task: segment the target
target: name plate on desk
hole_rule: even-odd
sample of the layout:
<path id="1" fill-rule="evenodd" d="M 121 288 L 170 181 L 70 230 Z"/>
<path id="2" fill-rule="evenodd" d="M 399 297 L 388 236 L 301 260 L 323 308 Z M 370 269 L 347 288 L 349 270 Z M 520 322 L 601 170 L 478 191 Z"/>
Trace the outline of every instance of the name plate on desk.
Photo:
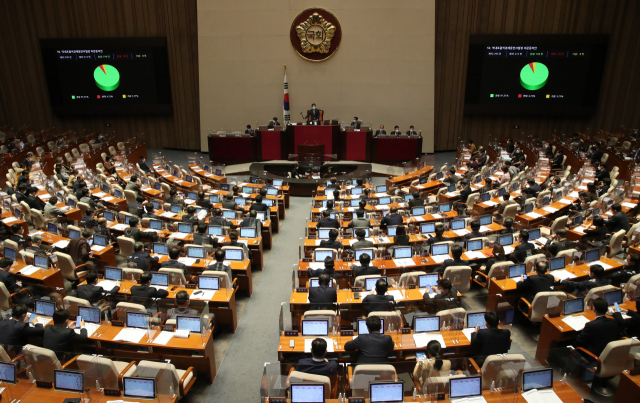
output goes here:
<path id="1" fill-rule="evenodd" d="M 411 334 L 411 329 L 409 328 L 402 328 L 401 331 L 402 334 Z"/>
<path id="2" fill-rule="evenodd" d="M 36 386 L 40 388 L 49 388 L 47 389 L 53 388 L 53 384 L 52 382 L 42 381 L 38 381 L 37 379 L 36 384 Z"/>
<path id="3" fill-rule="evenodd" d="M 112 326 L 119 327 L 124 327 L 124 321 L 120 320 L 112 320 L 111 323 Z"/>
<path id="4" fill-rule="evenodd" d="M 105 396 L 120 396 L 121 394 L 120 390 L 118 389 L 110 389 L 104 388 L 103 391 Z"/>
<path id="5" fill-rule="evenodd" d="M 408 289 L 416 289 L 416 285 L 414 284 L 412 284 L 408 286 Z"/>
<path id="6" fill-rule="evenodd" d="M 161 331 L 174 332 L 175 330 L 174 326 L 172 325 L 164 325 L 162 326 L 161 327 Z"/>
<path id="7" fill-rule="evenodd" d="M 312 262 L 312 259 L 310 258 L 303 258 L 303 262 Z"/>
<path id="8" fill-rule="evenodd" d="M 365 398 L 359 397 L 349 397 L 348 400 L 349 403 L 365 403 Z"/>
<path id="9" fill-rule="evenodd" d="M 362 292 L 362 288 L 360 287 L 353 287 L 352 290 L 352 292 Z"/>
<path id="10" fill-rule="evenodd" d="M 354 260 L 351 258 L 345 258 L 344 257 L 343 262 L 351 262 Z"/>
<path id="11" fill-rule="evenodd" d="M 284 333 L 285 336 L 292 337 L 297 337 L 299 333 L 298 330 L 286 330 Z"/>
<path id="12" fill-rule="evenodd" d="M 186 284 L 185 287 L 187 289 L 196 289 L 196 284 Z"/>
<path id="13" fill-rule="evenodd" d="M 340 336 L 354 336 L 354 330 L 341 330 L 340 334 L 342 335 Z"/>
<path id="14" fill-rule="evenodd" d="M 392 260 L 392 256 L 384 256 L 384 260 Z"/>
<path id="15" fill-rule="evenodd" d="M 269 397 L 268 399 L 269 403 L 287 403 L 286 398 L 284 397 Z"/>
<path id="16" fill-rule="evenodd" d="M 314 239 L 312 240 L 316 239 L 315 235 L 308 235 L 308 239 Z"/>
<path id="17" fill-rule="evenodd" d="M 301 287 L 296 289 L 296 292 L 300 293 L 304 293 L 308 292 L 308 289 L 306 288 Z"/>

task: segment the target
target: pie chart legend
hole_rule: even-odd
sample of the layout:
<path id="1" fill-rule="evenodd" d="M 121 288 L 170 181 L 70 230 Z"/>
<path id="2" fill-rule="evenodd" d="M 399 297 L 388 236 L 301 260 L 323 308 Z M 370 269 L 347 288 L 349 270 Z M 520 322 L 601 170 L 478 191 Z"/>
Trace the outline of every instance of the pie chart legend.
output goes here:
<path id="1" fill-rule="evenodd" d="M 120 81 L 120 75 L 117 69 L 110 65 L 104 64 L 97 67 L 94 71 L 94 79 L 96 84 L 101 90 L 106 91 L 112 91 L 118 88 Z"/>

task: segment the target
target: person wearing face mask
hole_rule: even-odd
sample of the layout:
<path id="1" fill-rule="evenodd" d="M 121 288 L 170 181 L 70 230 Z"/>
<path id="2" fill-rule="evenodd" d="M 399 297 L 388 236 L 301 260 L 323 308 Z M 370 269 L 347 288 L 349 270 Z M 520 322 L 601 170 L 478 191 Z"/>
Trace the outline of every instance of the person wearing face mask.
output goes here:
<path id="1" fill-rule="evenodd" d="M 304 118 L 307 119 L 309 124 L 316 124 L 317 126 L 319 119 L 320 121 L 320 110 L 318 109 L 317 108 L 315 103 L 313 103 L 310 110 L 309 110 L 307 114 Z"/>
<path id="2" fill-rule="evenodd" d="M 273 120 L 268 123 L 268 128 L 273 128 L 277 126 L 281 126 L 280 121 L 279 123 L 277 117 L 273 117 L 272 119 Z"/>
<path id="3" fill-rule="evenodd" d="M 452 285 L 450 281 L 446 279 L 439 279 L 436 286 L 432 286 L 432 290 L 436 294 L 432 297 L 429 292 L 425 292 L 422 297 L 427 304 L 434 304 L 436 311 L 455 308 L 458 304 L 457 291 Z"/>
<path id="4" fill-rule="evenodd" d="M 360 129 L 361 126 L 359 120 L 358 122 L 358 117 L 354 117 L 352 122 L 351 125 L 354 129 Z"/>
<path id="5" fill-rule="evenodd" d="M 397 136 L 402 135 L 402 133 L 399 129 L 399 127 L 400 126 L 396 125 L 393 132 L 391 132 L 391 135 L 395 135 Z"/>
<path id="6" fill-rule="evenodd" d="M 417 136 L 418 134 L 418 132 L 414 130 L 414 127 L 415 126 L 411 125 L 409 130 L 405 133 L 410 136 Z"/>
<path id="7" fill-rule="evenodd" d="M 375 134 L 376 136 L 381 135 L 386 135 L 386 131 L 384 129 L 384 125 L 381 124 L 379 129 L 377 130 Z"/>

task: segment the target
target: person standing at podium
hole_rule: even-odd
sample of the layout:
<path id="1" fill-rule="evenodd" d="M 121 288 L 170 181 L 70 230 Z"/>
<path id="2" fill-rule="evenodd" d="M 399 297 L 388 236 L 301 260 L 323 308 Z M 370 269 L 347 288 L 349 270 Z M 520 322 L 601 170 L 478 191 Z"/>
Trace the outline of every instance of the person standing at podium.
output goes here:
<path id="1" fill-rule="evenodd" d="M 360 129 L 360 124 L 358 120 L 358 118 L 357 116 L 353 118 L 353 123 L 352 121 L 351 126 L 355 129 Z"/>
<path id="2" fill-rule="evenodd" d="M 391 135 L 395 135 L 397 136 L 402 135 L 402 133 L 399 129 L 399 126 L 396 125 L 393 132 L 391 132 Z"/>
<path id="3" fill-rule="evenodd" d="M 307 114 L 307 115 L 303 118 L 308 119 L 309 124 L 313 124 L 317 125 L 319 120 L 320 120 L 320 112 L 317 108 L 315 103 L 313 103 L 310 110 L 309 110 Z"/>
<path id="4" fill-rule="evenodd" d="M 414 130 L 414 126 L 412 125 L 411 125 L 409 130 L 406 133 L 406 135 L 413 136 L 417 136 L 418 134 L 418 132 Z"/>
<path id="5" fill-rule="evenodd" d="M 386 135 L 386 131 L 384 129 L 384 125 L 381 124 L 379 129 L 377 130 L 375 134 L 376 136 L 381 135 Z"/>

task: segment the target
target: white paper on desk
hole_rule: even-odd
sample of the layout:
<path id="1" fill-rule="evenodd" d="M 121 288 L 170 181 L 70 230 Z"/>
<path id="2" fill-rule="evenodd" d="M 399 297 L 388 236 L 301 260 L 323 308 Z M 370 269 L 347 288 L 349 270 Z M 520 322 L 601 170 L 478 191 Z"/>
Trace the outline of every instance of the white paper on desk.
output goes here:
<path id="1" fill-rule="evenodd" d="M 216 290 L 196 290 L 191 294 L 190 299 L 197 300 L 211 300 L 216 292 Z M 199 294 L 195 295 L 194 295 L 197 291 L 198 293 Z"/>
<path id="2" fill-rule="evenodd" d="M 48 317 L 43 317 L 37 316 L 35 321 L 37 325 L 38 324 L 42 324 L 44 326 L 48 324 L 48 323 L 52 321 L 52 318 Z"/>
<path id="3" fill-rule="evenodd" d="M 499 204 L 495 202 L 494 202 L 490 200 L 485 202 L 484 203 L 484 204 L 491 207 Z"/>
<path id="4" fill-rule="evenodd" d="M 173 337 L 174 333 L 172 332 L 165 331 L 161 331 L 159 335 L 152 341 L 153 344 L 157 344 L 166 345 Z"/>
<path id="5" fill-rule="evenodd" d="M 602 266 L 605 270 L 607 269 L 611 269 L 612 267 L 612 266 L 605 263 L 599 260 L 595 261 L 589 263 L 585 263 L 589 266 L 595 265 L 597 264 Z"/>
<path id="6" fill-rule="evenodd" d="M 350 212 L 354 212 L 358 209 L 360 208 L 358 207 L 349 207 L 346 209 Z"/>
<path id="7" fill-rule="evenodd" d="M 576 277 L 576 276 L 564 269 L 560 269 L 562 270 L 556 270 L 551 272 L 552 275 L 560 279 L 561 280 L 566 280 L 571 279 Z"/>
<path id="8" fill-rule="evenodd" d="M 445 196 L 451 197 L 455 197 L 459 195 L 459 192 L 455 191 L 454 192 L 450 192 L 444 193 L 447 195 Z"/>
<path id="9" fill-rule="evenodd" d="M 559 200 L 559 203 L 566 204 L 570 204 L 573 202 L 570 200 L 565 198 L 561 198 L 563 199 Z"/>
<path id="10" fill-rule="evenodd" d="M 543 215 L 533 212 L 531 212 L 525 215 L 529 217 L 530 218 L 534 219 L 538 218 L 543 217 Z"/>
<path id="11" fill-rule="evenodd" d="M 510 246 L 504 246 L 504 248 L 505 254 L 509 254 L 513 252 L 515 250 L 514 247 Z"/>
<path id="12" fill-rule="evenodd" d="M 584 233 L 585 229 L 584 227 L 580 226 L 575 228 L 572 230 L 579 233 Z"/>
<path id="13" fill-rule="evenodd" d="M 464 328 L 462 331 L 462 333 L 466 336 L 469 341 L 471 341 L 471 334 L 475 332 L 475 328 Z"/>
<path id="14" fill-rule="evenodd" d="M 132 328 L 123 328 L 113 340 L 114 341 L 121 341 L 133 343 L 139 343 L 146 334 L 146 330 L 142 329 Z"/>
<path id="15" fill-rule="evenodd" d="M 57 242 L 52 245 L 53 247 L 60 248 L 62 249 L 67 247 L 70 241 L 66 240 L 62 240 Z"/>
<path id="16" fill-rule="evenodd" d="M 574 330 L 580 331 L 580 330 L 584 329 L 584 325 L 585 325 L 590 322 L 589 319 L 581 315 L 577 315 L 579 316 L 570 316 L 566 318 L 562 318 L 562 321 L 568 325 Z"/>
<path id="17" fill-rule="evenodd" d="M 18 220 L 14 217 L 10 217 L 3 219 L 3 223 L 8 224 L 12 222 L 16 221 Z"/>
<path id="18" fill-rule="evenodd" d="M 558 211 L 558 209 L 548 206 L 546 206 L 542 209 L 544 210 L 551 213 L 554 213 Z"/>
<path id="19" fill-rule="evenodd" d="M 393 262 L 399 267 L 414 266 L 416 265 L 412 258 L 402 258 L 400 259 L 393 259 Z"/>
<path id="20" fill-rule="evenodd" d="M 91 248 L 92 251 L 96 251 L 99 252 L 106 248 L 106 246 L 92 245 Z"/>
<path id="21" fill-rule="evenodd" d="M 576 198 L 580 197 L 579 196 L 579 193 L 576 191 L 572 191 L 574 192 L 569 193 L 569 197 Z"/>
<path id="22" fill-rule="evenodd" d="M 19 273 L 26 276 L 30 275 L 40 270 L 40 269 L 41 268 L 30 265 L 25 267 L 19 271 L 17 272 Z"/>
<path id="23" fill-rule="evenodd" d="M 429 296 L 432 298 L 434 298 L 436 294 L 433 290 L 432 288 L 429 287 L 425 288 L 419 289 L 421 294 L 424 296 L 424 294 L 428 292 Z"/>
<path id="24" fill-rule="evenodd" d="M 99 329 L 100 325 L 101 324 L 89 323 L 85 323 L 85 327 L 84 327 L 87 332 L 87 336 L 90 337 Z M 76 334 L 81 334 L 81 329 L 77 328 L 73 329 Z"/>
<path id="25" fill-rule="evenodd" d="M 468 260 L 481 259 L 485 259 L 486 257 L 482 252 L 470 251 L 471 252 L 466 252 L 465 254 Z"/>
<path id="26" fill-rule="evenodd" d="M 440 219 L 443 218 L 442 215 L 438 214 L 432 214 L 432 218 L 436 219 Z"/>
<path id="27" fill-rule="evenodd" d="M 182 257 L 178 258 L 178 260 L 179 262 L 184 264 L 188 266 L 193 266 L 191 265 L 195 264 L 196 259 L 192 258 L 185 257 Z"/>
<path id="28" fill-rule="evenodd" d="M 308 268 L 311 269 L 317 270 L 320 269 L 324 269 L 324 262 L 311 262 L 308 264 Z"/>
<path id="29" fill-rule="evenodd" d="M 543 237 L 539 237 L 541 238 L 536 239 L 540 244 L 545 245 L 548 243 L 548 239 Z"/>
<path id="30" fill-rule="evenodd" d="M 468 230 L 463 228 L 464 229 L 453 230 L 454 233 L 459 236 L 463 236 L 467 234 L 472 233 Z"/>
<path id="31" fill-rule="evenodd" d="M 446 260 L 450 259 L 452 258 L 448 255 L 437 255 L 435 256 L 431 256 L 432 259 L 437 263 L 442 263 Z"/>
<path id="32" fill-rule="evenodd" d="M 442 347 L 446 347 L 444 339 L 441 334 L 437 333 L 418 333 L 413 335 L 414 341 L 417 348 L 426 347 L 428 343 L 432 340 L 436 340 L 440 343 Z"/>
<path id="33" fill-rule="evenodd" d="M 622 206 L 632 208 L 634 208 L 638 205 L 633 203 L 628 202 L 624 202 L 623 201 Z"/>
<path id="34" fill-rule="evenodd" d="M 99 192 L 94 194 L 92 195 L 98 198 L 101 198 L 108 195 L 107 194 L 107 193 L 102 192 Z"/>
<path id="35" fill-rule="evenodd" d="M 187 233 L 176 232 L 171 234 L 170 238 L 184 239 L 185 238 L 190 234 Z"/>
<path id="36" fill-rule="evenodd" d="M 378 244 L 379 243 L 391 243 L 390 239 L 388 237 L 382 236 L 381 237 L 377 237 L 375 238 Z M 373 241 L 373 238 L 372 239 Z"/>
<path id="37" fill-rule="evenodd" d="M 391 208 L 387 205 L 378 205 L 374 207 L 378 210 L 387 210 Z"/>
<path id="38" fill-rule="evenodd" d="M 160 215 L 162 217 L 170 218 L 174 216 L 175 214 L 171 212 L 165 212 Z"/>
<path id="39" fill-rule="evenodd" d="M 393 290 L 387 292 L 387 295 L 391 295 L 393 296 L 395 301 L 403 300 L 406 298 L 400 290 Z"/>
<path id="40" fill-rule="evenodd" d="M 333 339 L 329 338 L 322 338 L 326 341 L 327 345 L 327 352 L 334 352 L 334 348 Z M 311 351 L 311 347 L 312 341 L 316 338 L 309 338 L 311 339 L 306 339 L 304 340 L 305 348 L 305 353 L 310 353 Z"/>
<path id="41" fill-rule="evenodd" d="M 30 233 L 29 236 L 38 235 L 42 235 L 45 233 L 42 231 L 35 231 L 37 232 Z"/>
<path id="42" fill-rule="evenodd" d="M 415 185 L 414 187 L 418 189 L 422 189 L 425 187 L 421 185 Z"/>
<path id="43" fill-rule="evenodd" d="M 109 196 L 101 199 L 101 200 L 108 202 L 115 199 L 114 198 L 114 197 Z"/>
<path id="44" fill-rule="evenodd" d="M 421 216 L 413 216 L 413 219 L 416 221 L 421 222 L 425 221 L 425 218 Z M 435 219 L 435 216 L 434 217 Z"/>
<path id="45" fill-rule="evenodd" d="M 491 229 L 489 227 L 485 226 L 481 226 L 479 230 L 481 233 L 490 231 Z"/>
<path id="46" fill-rule="evenodd" d="M 359 199 L 360 197 L 360 195 L 350 195 L 349 197 L 352 199 Z"/>
<path id="47" fill-rule="evenodd" d="M 578 186 L 578 189 L 583 190 L 588 190 L 588 187 L 586 186 Z"/>

